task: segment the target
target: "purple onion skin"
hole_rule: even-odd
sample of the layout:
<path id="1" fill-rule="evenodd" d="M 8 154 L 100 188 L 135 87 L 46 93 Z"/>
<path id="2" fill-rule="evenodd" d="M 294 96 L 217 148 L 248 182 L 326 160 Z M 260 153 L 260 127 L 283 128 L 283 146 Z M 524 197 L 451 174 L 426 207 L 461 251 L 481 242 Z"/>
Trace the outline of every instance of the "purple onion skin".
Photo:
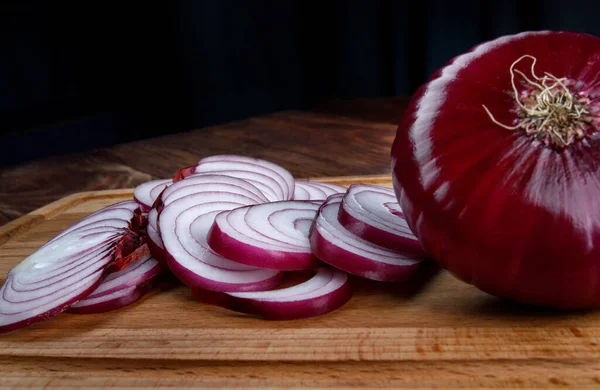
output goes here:
<path id="1" fill-rule="evenodd" d="M 511 131 L 494 124 L 480 105 L 485 104 L 501 123 L 513 124 L 517 117 L 514 98 L 504 92 L 511 89 L 509 71 L 511 64 L 525 53 L 537 57 L 536 74 L 545 72 L 579 81 L 574 92 L 586 93 L 591 99 L 600 96 L 596 79 L 600 69 L 600 39 L 589 35 L 569 33 L 530 33 L 515 37 L 483 55 L 463 69 L 443 90 L 439 84 L 448 71 L 439 70 L 419 89 L 409 105 L 399 126 L 391 152 L 394 188 L 409 225 L 428 253 L 455 276 L 493 295 L 510 298 L 521 303 L 568 309 L 600 307 L 600 177 L 600 133 L 596 132 L 562 150 L 553 149 L 527 135 L 521 130 Z M 442 106 L 427 112 L 426 107 L 436 106 L 434 101 L 441 101 Z M 442 91 L 435 99 L 431 91 Z M 527 71 L 530 62 L 519 68 Z"/>

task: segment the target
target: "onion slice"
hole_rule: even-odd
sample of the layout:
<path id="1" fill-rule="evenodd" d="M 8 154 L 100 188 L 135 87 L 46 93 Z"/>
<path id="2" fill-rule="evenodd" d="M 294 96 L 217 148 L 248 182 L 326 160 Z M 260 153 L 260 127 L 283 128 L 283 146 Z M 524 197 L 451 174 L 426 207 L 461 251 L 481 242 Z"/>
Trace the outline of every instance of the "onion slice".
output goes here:
<path id="1" fill-rule="evenodd" d="M 96 289 L 103 277 L 115 263 L 126 265 L 127 258 L 133 256 L 140 239 L 136 232 L 131 230 L 134 220 L 141 215 L 140 206 L 132 201 L 128 201 L 109 206 L 81 220 L 67 228 L 14 267 L 9 273 L 0 290 L 0 332 L 7 332 L 48 318 L 60 313 Z"/>
<path id="2" fill-rule="evenodd" d="M 152 207 L 157 197 L 163 189 L 172 184 L 172 179 L 161 179 L 159 180 L 154 180 L 143 183 L 137 186 L 134 190 L 134 200 L 142 206 L 144 211 L 148 212 Z"/>
<path id="3" fill-rule="evenodd" d="M 330 267 L 321 267 L 316 270 L 316 274 L 310 279 L 297 285 L 282 289 L 267 291 L 232 293 L 228 293 L 220 300 L 219 304 L 235 311 L 258 315 L 271 320 L 289 320 L 312 317 L 328 313 L 343 306 L 352 296 L 348 275 L 344 272 Z M 192 295 L 198 299 L 204 300 L 205 291 L 197 289 L 192 289 Z"/>
<path id="4" fill-rule="evenodd" d="M 350 186 L 343 199 L 338 216 L 339 222 L 349 231 L 369 242 L 390 249 L 405 253 L 412 253 L 424 256 L 425 254 L 418 240 L 409 227 L 403 215 L 395 194 L 393 190 L 378 186 L 359 184 Z"/>
<path id="5" fill-rule="evenodd" d="M 243 207 L 219 213 L 216 218 L 207 238 L 207 242 L 214 251 L 226 258 L 244 264 L 257 267 L 280 270 L 301 270 L 315 268 L 319 263 L 311 251 L 309 239 L 309 231 L 320 204 L 303 201 L 281 201 Z"/>
<path id="6" fill-rule="evenodd" d="M 97 288 L 88 296 L 71 306 L 68 311 L 81 314 L 98 313 L 114 310 L 130 304 L 136 301 L 140 298 L 152 287 L 154 282 L 163 274 L 165 267 L 148 253 L 122 270 L 108 275 Z"/>
<path id="7" fill-rule="evenodd" d="M 202 173 L 220 173 L 229 176 L 244 179 L 259 188 L 270 201 L 287 200 L 292 199 L 294 190 L 294 178 L 289 172 L 279 165 L 263 160 L 244 156 L 228 155 L 217 155 L 202 159 L 195 167 L 187 167 L 180 170 L 176 175 L 174 180 L 176 181 L 191 175 Z"/>
<path id="8" fill-rule="evenodd" d="M 12 269 L 0 290 L 0 332 L 7 332 L 50 317 L 60 313 L 95 289 L 100 282 L 105 268 L 113 261 L 112 251 L 120 235 L 109 233 L 100 233 L 88 234 L 75 232 L 58 238 L 54 244 L 41 249 L 28 257 Z"/>
<path id="9" fill-rule="evenodd" d="M 167 255 L 167 263 L 172 272 L 186 285 L 217 291 L 257 291 L 270 289 L 278 285 L 281 279 L 281 274 L 277 271 L 254 268 L 227 259 L 217 254 L 211 250 L 207 242 L 207 235 L 216 215 L 222 211 L 229 210 L 246 205 L 247 197 L 237 194 L 216 192 L 212 193 L 208 192 L 184 196 L 170 203 L 160 212 L 158 220 L 159 229 Z"/>
<path id="10" fill-rule="evenodd" d="M 311 246 L 314 254 L 322 261 L 349 273 L 369 279 L 379 281 L 397 281 L 404 280 L 411 276 L 416 270 L 423 257 L 410 254 L 405 254 L 387 249 L 362 239 L 350 232 L 342 226 L 337 218 L 343 195 L 332 195 L 320 208 L 311 233 Z"/>
<path id="11" fill-rule="evenodd" d="M 251 204 L 268 202 L 268 200 L 262 192 L 252 184 L 245 180 L 220 174 L 201 174 L 188 177 L 184 180 L 175 183 L 163 191 L 156 203 L 156 206 L 159 211 L 165 206 L 174 201 L 182 197 L 196 193 L 207 192 L 215 192 L 217 191 L 240 195 L 246 197 L 245 204 Z"/>
<path id="12" fill-rule="evenodd" d="M 338 185 L 320 182 L 304 181 L 295 181 L 294 200 L 326 200 L 331 195 L 346 192 L 346 188 Z"/>

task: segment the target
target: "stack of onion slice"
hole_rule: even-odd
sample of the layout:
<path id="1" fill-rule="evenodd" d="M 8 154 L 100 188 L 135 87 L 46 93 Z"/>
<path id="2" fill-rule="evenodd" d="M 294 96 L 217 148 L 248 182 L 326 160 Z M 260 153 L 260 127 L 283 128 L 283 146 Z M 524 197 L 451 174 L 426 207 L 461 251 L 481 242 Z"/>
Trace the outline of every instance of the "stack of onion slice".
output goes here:
<path id="1" fill-rule="evenodd" d="M 203 174 L 178 181 L 163 191 L 159 202 L 158 228 L 167 256 L 167 263 L 172 272 L 184 283 L 192 287 L 204 288 L 215 291 L 258 291 L 272 288 L 278 285 L 282 275 L 276 271 L 256 268 L 236 263 L 213 252 L 207 242 L 207 235 L 215 217 L 219 212 L 261 202 L 266 200 L 261 191 L 254 185 L 240 178 L 217 174 Z"/>
<path id="2" fill-rule="evenodd" d="M 139 205 L 132 201 L 126 201 L 103 209 L 85 218 L 68 228 L 52 239 L 38 250 L 15 266 L 10 272 L 0 291 L 0 332 L 7 332 L 56 315 L 65 310 L 95 290 L 116 260 L 122 262 L 121 266 L 126 266 L 124 259 L 137 249 L 135 243 L 141 242 L 137 232 L 132 230 L 132 221 L 140 214 Z M 125 243 L 133 245 L 124 249 Z"/>

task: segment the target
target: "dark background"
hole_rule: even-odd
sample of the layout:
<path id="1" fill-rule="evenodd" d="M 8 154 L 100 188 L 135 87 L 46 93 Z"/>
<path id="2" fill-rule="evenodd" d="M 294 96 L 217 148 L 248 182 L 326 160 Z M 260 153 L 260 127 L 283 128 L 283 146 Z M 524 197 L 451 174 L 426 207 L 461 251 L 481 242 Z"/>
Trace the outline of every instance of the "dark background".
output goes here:
<path id="1" fill-rule="evenodd" d="M 182 0 L 157 2 L 101 1 L 58 2 L 3 2 L 0 9 L 0 165 L 12 164 L 36 158 L 197 128 L 279 110 L 309 108 L 334 98 L 409 95 L 439 66 L 478 43 L 502 35 L 538 29 L 569 30 L 600 35 L 600 1 L 444 1 L 440 0 L 390 1 L 351 0 L 327 1 L 202 1 Z"/>

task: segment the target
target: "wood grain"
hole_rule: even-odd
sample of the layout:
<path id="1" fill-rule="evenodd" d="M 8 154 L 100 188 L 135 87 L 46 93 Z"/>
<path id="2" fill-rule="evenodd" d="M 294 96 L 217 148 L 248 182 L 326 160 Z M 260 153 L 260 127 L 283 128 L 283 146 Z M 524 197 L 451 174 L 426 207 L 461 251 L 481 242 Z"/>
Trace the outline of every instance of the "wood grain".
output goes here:
<path id="1" fill-rule="evenodd" d="M 173 281 L 166 281 L 138 303 L 114 312 L 95 315 L 62 314 L 53 319 L 0 337 L 0 386 L 121 387 L 246 387 L 269 388 L 331 387 L 414 388 L 589 388 L 600 385 L 600 312 L 565 312 L 521 306 L 491 297 L 459 281 L 429 263 L 411 283 L 399 285 L 352 279 L 354 298 L 342 308 L 327 315 L 305 320 L 271 322 L 199 303 L 191 299 L 187 288 Z M 131 196 L 131 190 L 113 190 L 78 194 L 45 207 L 0 229 L 0 275 L 6 275 L 9 269 L 59 231 L 88 213 Z M 338 178 L 329 181 L 345 185 L 358 182 L 389 185 L 389 176 Z"/>
<path id="2" fill-rule="evenodd" d="M 264 158 L 284 166 L 297 177 L 334 176 L 385 174 L 390 172 L 390 151 L 396 128 L 408 98 L 380 98 L 333 102 L 310 111 L 289 111 L 212 127 L 124 144 L 83 153 L 44 159 L 17 166 L 0 169 L 0 225 L 65 196 L 78 192 L 132 187 L 150 179 L 170 177 L 180 168 L 196 163 L 200 158 L 219 153 L 240 154 Z"/>

